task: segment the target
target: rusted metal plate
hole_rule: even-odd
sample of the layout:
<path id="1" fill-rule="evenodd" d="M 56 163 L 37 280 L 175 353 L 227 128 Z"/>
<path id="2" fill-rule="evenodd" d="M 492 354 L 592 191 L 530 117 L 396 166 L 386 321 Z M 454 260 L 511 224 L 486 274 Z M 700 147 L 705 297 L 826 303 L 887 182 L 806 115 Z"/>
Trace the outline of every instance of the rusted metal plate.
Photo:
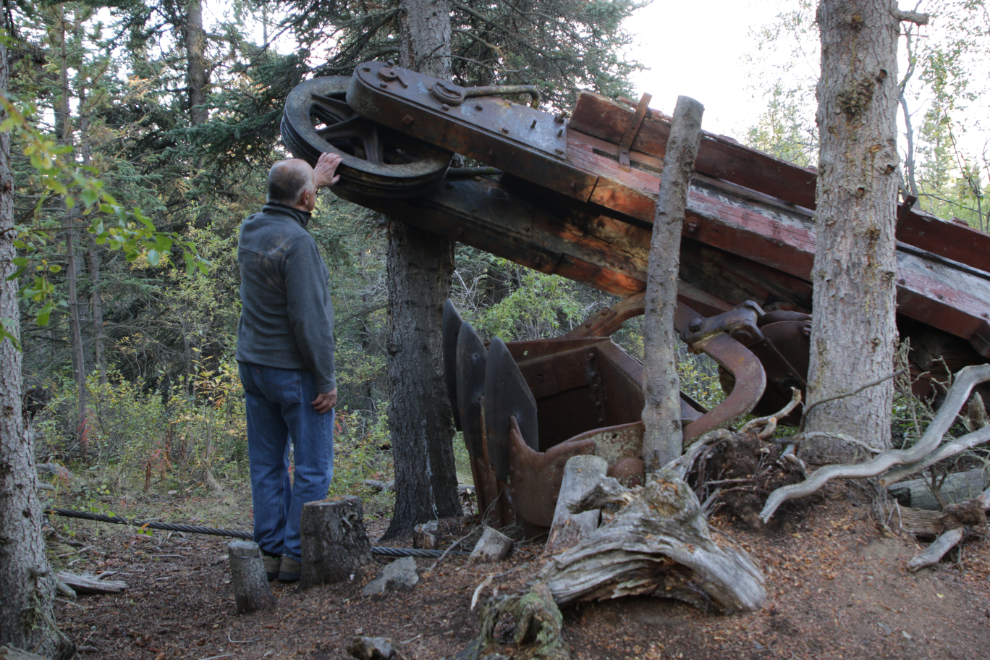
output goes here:
<path id="1" fill-rule="evenodd" d="M 514 419 L 532 449 L 537 450 L 539 446 L 539 434 L 536 402 L 522 375 L 501 339 L 494 338 L 489 346 L 486 366 L 484 400 L 484 415 L 486 440 L 489 462 L 497 479 L 505 482 L 509 476 L 510 427 Z"/>
<path id="2" fill-rule="evenodd" d="M 459 314 L 451 301 L 447 299 L 443 311 L 441 325 L 442 351 L 445 383 L 456 429 L 460 432 L 462 428 L 460 415 L 458 410 L 456 378 L 457 360 L 457 347 L 459 331 L 463 322 Z"/>
<path id="3" fill-rule="evenodd" d="M 461 419 L 464 439 L 469 455 L 473 457 L 483 455 L 485 442 L 484 429 L 482 422 L 482 402 L 485 389 L 486 377 L 487 349 L 470 324 L 463 322 L 459 329 L 455 351 L 455 367 L 454 382 L 456 404 Z"/>
<path id="4" fill-rule="evenodd" d="M 581 201 L 587 201 L 596 184 L 596 177 L 569 164 L 566 157 L 566 127 L 549 114 L 496 97 L 473 98 L 454 106 L 440 101 L 430 92 L 439 80 L 422 74 L 376 62 L 367 62 L 357 66 L 347 96 L 347 102 L 362 116 L 433 144 L 504 170 Z M 384 80 L 380 74 L 386 69 L 399 73 L 399 79 Z"/>
<path id="5" fill-rule="evenodd" d="M 509 489 L 516 514 L 531 525 L 546 528 L 552 524 L 554 511 L 562 480 L 565 462 L 573 456 L 591 454 L 595 452 L 595 443 L 589 440 L 572 441 L 559 444 L 543 452 L 534 451 L 529 440 L 524 438 L 518 425 L 512 424 L 509 430 L 510 466 Z"/>

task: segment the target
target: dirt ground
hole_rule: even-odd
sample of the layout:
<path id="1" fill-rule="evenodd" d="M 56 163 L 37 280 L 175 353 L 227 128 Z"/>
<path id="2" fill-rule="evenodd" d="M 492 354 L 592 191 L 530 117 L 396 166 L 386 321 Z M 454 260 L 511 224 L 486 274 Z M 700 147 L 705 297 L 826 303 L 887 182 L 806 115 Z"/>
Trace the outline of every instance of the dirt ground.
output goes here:
<path id="1" fill-rule="evenodd" d="M 769 603 L 758 613 L 729 616 L 701 612 L 685 604 L 643 596 L 565 609 L 565 636 L 575 658 L 702 658 L 789 659 L 817 658 L 978 659 L 990 656 L 990 541 L 973 538 L 937 566 L 912 575 L 904 564 L 922 546 L 909 539 L 892 535 L 874 520 L 870 500 L 853 486 L 834 485 L 823 502 L 775 532 L 754 532 L 716 515 L 711 524 L 746 549 L 766 574 Z M 473 590 L 490 575 L 496 576 L 484 597 L 519 589 L 544 564 L 539 543 L 517 547 L 506 561 L 493 565 L 469 565 L 463 557 L 449 557 L 431 573 L 432 559 L 417 559 L 422 581 L 412 590 L 368 597 L 359 594 L 363 581 L 301 591 L 296 586 L 276 584 L 277 612 L 236 617 L 223 538 L 189 535 L 140 535 L 133 529 L 58 518 L 51 521 L 63 539 L 52 541 L 57 564 L 77 572 L 111 572 L 130 586 L 125 595 L 82 596 L 75 602 L 59 599 L 57 614 L 60 625 L 80 645 L 80 658 L 131 659 L 305 658 L 315 660 L 347 658 L 346 647 L 356 635 L 389 637 L 406 660 L 448 658 L 467 645 L 478 631 L 477 612 L 469 611 Z M 447 524 L 446 544 L 468 532 L 473 519 Z M 385 529 L 384 521 L 367 524 L 373 539 Z M 376 572 L 387 562 L 376 558 Z"/>

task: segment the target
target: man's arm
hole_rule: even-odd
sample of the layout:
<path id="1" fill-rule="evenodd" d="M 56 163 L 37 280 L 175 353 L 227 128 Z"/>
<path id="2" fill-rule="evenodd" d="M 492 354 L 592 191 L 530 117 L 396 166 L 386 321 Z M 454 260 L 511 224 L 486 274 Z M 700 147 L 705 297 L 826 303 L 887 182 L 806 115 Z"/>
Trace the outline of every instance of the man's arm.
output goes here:
<path id="1" fill-rule="evenodd" d="M 332 186 L 338 182 L 340 175 L 335 173 L 342 160 L 342 156 L 335 153 L 325 153 L 321 153 L 314 171 L 314 181 L 317 189 Z"/>

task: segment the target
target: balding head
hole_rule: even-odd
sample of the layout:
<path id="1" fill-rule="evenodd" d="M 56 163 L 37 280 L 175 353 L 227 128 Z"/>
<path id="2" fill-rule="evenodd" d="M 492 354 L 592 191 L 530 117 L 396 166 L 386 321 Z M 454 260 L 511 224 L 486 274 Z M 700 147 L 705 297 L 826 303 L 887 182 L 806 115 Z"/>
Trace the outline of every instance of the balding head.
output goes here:
<path id="1" fill-rule="evenodd" d="M 275 163 L 270 170 L 268 180 L 268 201 L 293 206 L 298 206 L 303 191 L 308 191 L 315 196 L 315 187 L 313 169 L 306 161 L 299 159 L 287 159 Z"/>

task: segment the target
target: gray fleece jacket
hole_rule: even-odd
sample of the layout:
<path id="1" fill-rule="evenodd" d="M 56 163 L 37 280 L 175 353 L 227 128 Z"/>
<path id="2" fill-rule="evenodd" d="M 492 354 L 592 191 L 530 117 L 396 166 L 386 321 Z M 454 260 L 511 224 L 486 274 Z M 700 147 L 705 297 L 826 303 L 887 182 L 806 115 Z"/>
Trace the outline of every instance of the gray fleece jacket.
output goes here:
<path id="1" fill-rule="evenodd" d="M 241 281 L 240 290 L 242 308 L 238 332 L 236 361 L 270 367 L 307 371 L 313 374 L 319 393 L 331 392 L 335 387 L 333 324 L 334 314 L 327 283 L 329 273 L 318 251 L 315 240 L 305 229 L 310 217 L 310 213 L 270 202 L 260 212 L 245 219 L 240 229 L 238 256 Z"/>

